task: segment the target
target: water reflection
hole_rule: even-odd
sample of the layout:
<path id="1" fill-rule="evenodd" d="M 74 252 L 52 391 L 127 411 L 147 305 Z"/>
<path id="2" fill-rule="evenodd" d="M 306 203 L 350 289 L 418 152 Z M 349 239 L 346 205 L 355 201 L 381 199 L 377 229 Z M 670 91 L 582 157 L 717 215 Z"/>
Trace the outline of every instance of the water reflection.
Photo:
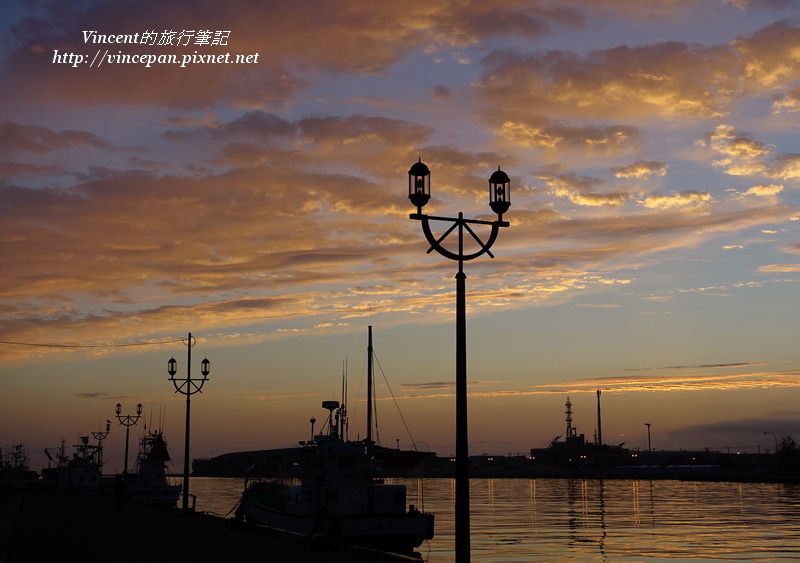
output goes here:
<path id="1" fill-rule="evenodd" d="M 553 561 L 589 562 L 622 560 L 647 562 L 728 560 L 733 561 L 769 561 L 800 558 L 800 487 L 791 485 L 632 480 L 476 479 L 471 482 L 472 559 L 473 563 Z M 428 563 L 453 563 L 454 481 L 449 479 L 401 480 L 408 487 L 408 498 L 436 515 L 436 537 L 418 550 Z M 241 480 L 196 478 L 197 509 L 224 514 L 230 511 L 241 491 Z"/>

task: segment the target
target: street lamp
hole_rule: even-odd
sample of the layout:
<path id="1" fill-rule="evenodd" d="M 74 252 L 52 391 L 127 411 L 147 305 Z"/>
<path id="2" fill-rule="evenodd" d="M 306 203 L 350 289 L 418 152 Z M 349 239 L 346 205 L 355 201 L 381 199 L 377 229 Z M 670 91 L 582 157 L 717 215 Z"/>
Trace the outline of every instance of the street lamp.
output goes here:
<path id="1" fill-rule="evenodd" d="M 107 437 L 110 432 L 111 425 L 111 421 L 107 420 L 105 433 L 104 431 L 91 432 L 94 439 L 98 440 L 98 467 L 102 475 L 103 459 L 103 454 L 102 441 L 107 438 Z"/>
<path id="2" fill-rule="evenodd" d="M 427 253 L 436 250 L 440 255 L 458 262 L 458 272 L 456 276 L 456 448 L 455 471 L 455 547 L 456 563 L 468 563 L 470 559 L 469 457 L 468 448 L 466 317 L 466 276 L 463 270 L 463 262 L 477 258 L 485 254 L 493 258 L 490 248 L 494 243 L 501 227 L 508 227 L 509 223 L 501 219 L 510 206 L 510 178 L 498 168 L 489 179 L 489 205 L 498 216 L 496 221 L 465 219 L 460 211 L 457 218 L 430 216 L 422 213 L 422 209 L 430 199 L 430 169 L 420 160 L 409 169 L 409 199 L 418 211 L 410 215 L 410 219 L 420 221 L 423 232 L 430 246 Z M 433 233 L 430 226 L 431 221 L 451 223 L 450 227 L 438 239 Z M 472 229 L 471 225 L 486 225 L 492 227 L 488 239 L 484 243 Z M 456 230 L 458 235 L 457 250 L 453 251 L 442 246 L 442 242 Z M 470 253 L 464 253 L 464 236 L 465 230 L 480 248 Z"/>
<path id="3" fill-rule="evenodd" d="M 141 403 L 137 404 L 136 411 L 136 416 L 130 415 L 121 416 L 122 407 L 120 403 L 116 403 L 116 415 L 120 423 L 126 427 L 126 436 L 124 460 L 124 474 L 127 475 L 128 471 L 129 432 L 130 427 L 136 425 L 142 413 L 142 407 Z"/>
<path id="4" fill-rule="evenodd" d="M 775 444 L 775 452 L 777 455 L 778 451 L 778 442 L 776 434 L 771 432 L 764 432 L 765 435 L 770 434 L 773 436 Z"/>
<path id="5" fill-rule="evenodd" d="M 188 510 L 189 486 L 190 433 L 190 396 L 198 392 L 202 392 L 202 388 L 210 371 L 210 362 L 206 357 L 201 363 L 201 373 L 203 378 L 191 379 L 191 350 L 196 341 L 189 332 L 188 337 L 184 342 L 187 346 L 188 351 L 187 364 L 187 374 L 185 379 L 175 378 L 177 371 L 177 361 L 172 357 L 168 362 L 168 372 L 170 376 L 169 380 L 173 383 L 176 392 L 186 395 L 185 449 L 184 454 L 183 489 L 183 510 Z"/>
<path id="6" fill-rule="evenodd" d="M 648 444 L 648 454 L 649 466 L 652 466 L 652 459 L 651 438 L 651 432 L 650 434 L 651 423 L 645 423 L 646 428 L 647 426 Z"/>

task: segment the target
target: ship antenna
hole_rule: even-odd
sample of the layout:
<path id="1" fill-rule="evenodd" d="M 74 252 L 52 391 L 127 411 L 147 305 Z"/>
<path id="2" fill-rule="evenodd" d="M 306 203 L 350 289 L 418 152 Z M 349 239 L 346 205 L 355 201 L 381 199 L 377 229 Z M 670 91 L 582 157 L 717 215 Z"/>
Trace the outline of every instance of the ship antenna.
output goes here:
<path id="1" fill-rule="evenodd" d="M 572 425 L 572 404 L 568 396 L 565 404 L 566 426 L 566 438 L 570 438 L 574 437 L 576 433 Z"/>

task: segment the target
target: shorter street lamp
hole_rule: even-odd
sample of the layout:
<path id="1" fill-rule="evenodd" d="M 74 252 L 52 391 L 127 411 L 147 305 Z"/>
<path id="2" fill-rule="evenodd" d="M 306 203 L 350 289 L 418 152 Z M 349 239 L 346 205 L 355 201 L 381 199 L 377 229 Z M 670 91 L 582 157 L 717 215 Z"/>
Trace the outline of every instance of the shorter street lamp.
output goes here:
<path id="1" fill-rule="evenodd" d="M 102 474 L 103 461 L 102 446 L 102 441 L 107 438 L 107 437 L 110 432 L 111 425 L 111 421 L 107 420 L 105 433 L 104 431 L 91 432 L 94 439 L 98 440 L 98 468 Z"/>
<path id="2" fill-rule="evenodd" d="M 186 378 L 175 378 L 177 371 L 177 361 L 172 357 L 168 362 L 168 372 L 170 376 L 169 380 L 174 384 L 175 392 L 186 395 L 185 449 L 184 456 L 183 489 L 183 500 L 182 504 L 183 510 L 188 510 L 190 455 L 190 395 L 200 392 L 210 373 L 210 361 L 206 358 L 201 361 L 201 373 L 203 377 L 192 379 L 191 374 L 191 350 L 197 341 L 189 332 L 186 342 L 188 348 L 187 367 L 187 373 Z"/>
<path id="3" fill-rule="evenodd" d="M 120 423 L 126 427 L 126 436 L 124 460 L 124 474 L 127 475 L 128 471 L 129 432 L 130 427 L 136 425 L 142 413 L 142 407 L 141 403 L 137 404 L 136 412 L 136 416 L 130 415 L 121 416 L 122 407 L 120 403 L 116 403 L 116 414 Z"/>

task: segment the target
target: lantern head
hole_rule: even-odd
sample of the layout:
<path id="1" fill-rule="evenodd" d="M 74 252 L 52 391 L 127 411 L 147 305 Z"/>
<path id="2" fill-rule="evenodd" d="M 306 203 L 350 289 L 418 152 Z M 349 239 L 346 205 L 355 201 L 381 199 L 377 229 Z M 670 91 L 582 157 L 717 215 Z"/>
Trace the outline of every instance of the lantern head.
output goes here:
<path id="1" fill-rule="evenodd" d="M 502 215 L 510 208 L 510 180 L 507 174 L 499 169 L 493 173 L 489 180 L 489 198 L 490 206 L 495 213 L 502 219 Z"/>
<path id="2" fill-rule="evenodd" d="M 174 376 L 176 374 L 177 370 L 177 363 L 173 356 L 168 362 L 168 372 L 170 376 Z"/>
<path id="3" fill-rule="evenodd" d="M 201 372 L 204 377 L 208 376 L 210 372 L 210 363 L 208 359 L 204 357 L 204 359 L 201 363 Z"/>
<path id="4" fill-rule="evenodd" d="M 408 196 L 413 205 L 415 205 L 420 213 L 423 206 L 425 206 L 430 198 L 430 171 L 426 165 L 419 160 L 417 163 L 413 164 L 409 171 L 409 191 Z"/>

